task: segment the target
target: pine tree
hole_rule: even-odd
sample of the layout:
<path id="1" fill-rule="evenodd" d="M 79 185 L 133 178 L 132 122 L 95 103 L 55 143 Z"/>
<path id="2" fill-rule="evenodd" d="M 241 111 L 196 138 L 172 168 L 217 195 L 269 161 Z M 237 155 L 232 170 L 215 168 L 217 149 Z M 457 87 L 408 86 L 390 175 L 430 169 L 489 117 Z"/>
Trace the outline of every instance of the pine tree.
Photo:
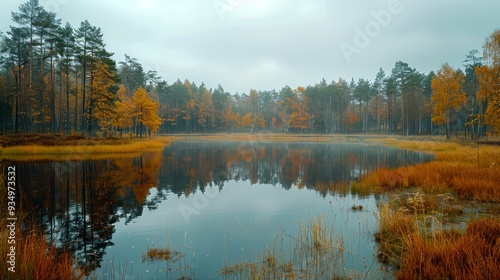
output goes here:
<path id="1" fill-rule="evenodd" d="M 12 90 L 13 94 L 7 94 L 2 98 L 3 102 L 10 102 L 14 119 L 13 130 L 16 135 L 21 125 L 25 129 L 27 128 L 22 125 L 27 123 L 26 117 L 28 114 L 27 110 L 29 101 L 28 98 L 27 93 L 29 81 L 27 81 L 27 66 L 29 63 L 29 45 L 27 42 L 29 34 L 28 29 L 24 27 L 11 27 L 11 30 L 7 34 L 2 41 L 1 53 L 5 55 L 4 60 L 4 68 L 9 75 L 6 76 L 6 84 L 9 79 L 13 79 L 14 89 Z"/>
<path id="2" fill-rule="evenodd" d="M 92 90 L 91 86 L 92 80 L 91 66 L 93 65 L 96 54 L 104 48 L 104 44 L 102 38 L 102 34 L 100 28 L 93 26 L 85 19 L 75 33 L 76 41 L 76 56 L 78 61 L 82 67 L 81 77 L 82 77 L 81 89 L 82 93 L 81 100 L 82 98 L 82 116 L 81 127 L 82 133 L 86 129 L 84 116 L 87 112 L 88 108 L 87 106 L 88 100 L 88 89 Z M 90 76 L 90 80 L 86 78 Z M 78 112 L 74 113 L 78 115 Z"/>
<path id="3" fill-rule="evenodd" d="M 29 74 L 27 82 L 26 97 L 26 113 L 27 115 L 25 125 L 23 130 L 26 132 L 31 131 L 33 126 L 32 119 L 33 121 L 33 106 L 35 98 L 41 98 L 34 95 L 34 88 L 35 84 L 34 69 L 35 57 L 34 53 L 35 43 L 35 30 L 38 18 L 44 10 L 42 6 L 40 5 L 38 0 L 29 0 L 29 1 L 19 6 L 19 12 L 12 12 L 12 20 L 27 31 L 29 39 L 29 59 L 28 57 L 29 65 Z"/>
<path id="4" fill-rule="evenodd" d="M 409 135 L 409 127 L 407 123 L 407 117 L 406 119 L 408 107 L 407 101 L 408 81 L 412 71 L 414 71 L 408 65 L 408 64 L 401 61 L 397 61 L 392 71 L 392 77 L 397 87 L 400 98 L 401 118 L 401 126 L 403 135 Z"/>
<path id="5" fill-rule="evenodd" d="M 213 104 L 212 95 L 209 91 L 205 89 L 202 95 L 201 103 L 198 107 L 198 122 L 201 128 L 202 128 L 206 131 L 212 129 L 215 125 L 215 109 Z"/>
<path id="6" fill-rule="evenodd" d="M 70 81 L 71 69 L 73 65 L 74 48 L 75 40 L 73 27 L 67 22 L 65 26 L 58 29 L 58 39 L 56 47 L 60 57 L 60 77 L 61 85 L 63 80 L 65 81 L 65 102 L 66 100 L 65 109 L 65 116 L 64 127 L 67 134 L 69 134 L 71 126 L 70 117 Z M 62 88 L 60 93 L 62 95 Z"/>

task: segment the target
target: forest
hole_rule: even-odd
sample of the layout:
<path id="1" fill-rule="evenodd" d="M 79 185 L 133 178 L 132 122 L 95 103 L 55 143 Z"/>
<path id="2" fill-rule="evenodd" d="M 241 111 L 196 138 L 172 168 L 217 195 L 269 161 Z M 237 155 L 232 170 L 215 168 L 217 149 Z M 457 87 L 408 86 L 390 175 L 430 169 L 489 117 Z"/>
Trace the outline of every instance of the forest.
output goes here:
<path id="1" fill-rule="evenodd" d="M 482 55 L 477 49 L 464 54 L 463 69 L 456 69 L 445 63 L 435 72 L 423 73 L 402 61 L 395 62 L 394 67 L 387 73 L 381 68 L 372 79 L 318 78 L 317 84 L 292 88 L 286 85 L 280 89 L 266 90 L 251 89 L 246 93 L 226 92 L 220 83 L 217 88 L 207 88 L 205 84 L 187 80 L 165 81 L 154 71 L 146 71 L 137 59 L 127 55 L 119 62 L 113 61 L 113 51 L 106 48 L 101 29 L 85 20 L 77 27 L 62 23 L 55 13 L 48 11 L 36 0 L 29 0 L 12 13 L 13 26 L 0 34 L 0 134 L 37 133 L 83 134 L 92 137 L 139 137 L 160 133 L 268 132 L 319 133 L 381 133 L 407 135 L 445 135 L 449 138 L 460 135 L 473 139 L 500 132 L 500 30 L 495 30 L 484 42 Z"/>

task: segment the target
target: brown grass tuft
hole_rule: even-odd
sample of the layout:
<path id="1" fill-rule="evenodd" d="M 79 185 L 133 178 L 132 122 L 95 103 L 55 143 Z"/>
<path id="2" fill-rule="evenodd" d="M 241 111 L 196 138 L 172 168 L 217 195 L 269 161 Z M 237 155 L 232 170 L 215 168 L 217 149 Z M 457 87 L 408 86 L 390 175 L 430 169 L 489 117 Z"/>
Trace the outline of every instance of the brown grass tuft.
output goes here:
<path id="1" fill-rule="evenodd" d="M 342 279 L 347 276 L 343 261 L 343 254 L 345 250 L 343 246 L 343 240 L 335 236 L 333 227 L 323 220 L 321 216 L 318 216 L 317 220 L 312 220 L 307 224 L 300 223 L 296 237 L 288 235 L 276 236 L 275 243 L 268 247 L 262 255 L 262 257 L 257 256 L 257 260 L 253 262 L 245 261 L 225 265 L 220 271 L 221 276 L 225 279 Z M 290 248 L 283 248 L 283 240 L 291 238 Z"/>
<path id="2" fill-rule="evenodd" d="M 77 269 L 73 267 L 72 258 L 69 252 L 57 250 L 55 247 L 49 246 L 44 236 L 38 234 L 34 231 L 26 233 L 20 231 L 21 225 L 29 222 L 27 218 L 20 213 L 16 213 L 17 217 L 15 235 L 15 244 L 8 244 L 8 239 L 10 231 L 7 227 L 8 221 L 5 219 L 0 220 L 0 253 L 0 279 L 38 279 L 42 280 L 49 279 L 81 279 L 83 276 Z M 1 169 L 0 176 L 0 209 L 7 209 L 7 196 L 5 184 L 5 177 Z M 10 253 L 11 246 L 15 247 L 15 273 L 8 271 L 10 265 L 6 262 L 11 258 L 6 255 Z"/>
<path id="3" fill-rule="evenodd" d="M 72 258 L 68 251 L 59 251 L 53 247 L 49 247 L 44 237 L 36 234 L 24 235 L 18 233 L 19 238 L 16 247 L 16 273 L 7 272 L 7 262 L 6 255 L 9 249 L 6 242 L 2 242 L 0 246 L 1 255 L 0 260 L 2 263 L 0 266 L 1 272 L 6 274 L 0 279 L 38 279 L 42 280 L 49 279 L 81 279 L 83 275 L 78 275 L 72 263 Z M 0 235 L 2 240 L 6 240 L 6 232 L 2 231 Z"/>
<path id="4" fill-rule="evenodd" d="M 464 234 L 460 234 L 455 231 L 447 231 L 437 234 L 433 239 L 427 239 L 418 233 L 416 233 L 404 236 L 405 251 L 402 258 L 401 269 L 397 274 L 397 279 L 498 279 L 500 275 L 500 219 L 496 218 L 484 218 L 479 220 L 470 222 Z"/>
<path id="5" fill-rule="evenodd" d="M 376 241 L 379 242 L 379 250 L 378 259 L 383 263 L 395 265 L 399 263 L 401 254 L 403 249 L 403 236 L 412 234 L 417 230 L 415 217 L 411 215 L 407 215 L 406 211 L 403 207 L 396 211 L 392 210 L 389 205 L 385 204 L 381 206 L 379 214 L 379 232 L 375 236 Z"/>
<path id="6" fill-rule="evenodd" d="M 158 261 L 162 260 L 176 262 L 185 256 L 184 254 L 178 251 L 174 251 L 167 247 L 168 248 L 148 248 L 146 253 L 143 254 L 142 259 L 143 262 L 147 261 L 150 262 Z"/>
<path id="7" fill-rule="evenodd" d="M 411 148 L 419 150 L 433 152 L 436 156 L 436 160 L 428 163 L 401 167 L 393 169 L 382 168 L 364 177 L 355 185 L 357 189 L 361 189 L 366 192 L 370 191 L 378 193 L 384 191 L 393 191 L 408 188 L 416 187 L 421 189 L 426 193 L 440 194 L 452 191 L 457 194 L 459 198 L 481 201 L 500 202 L 500 158 L 500 148 L 493 146 L 479 146 L 479 161 L 478 159 L 478 147 L 460 145 L 452 143 L 405 141 L 395 145 L 402 148 Z"/>

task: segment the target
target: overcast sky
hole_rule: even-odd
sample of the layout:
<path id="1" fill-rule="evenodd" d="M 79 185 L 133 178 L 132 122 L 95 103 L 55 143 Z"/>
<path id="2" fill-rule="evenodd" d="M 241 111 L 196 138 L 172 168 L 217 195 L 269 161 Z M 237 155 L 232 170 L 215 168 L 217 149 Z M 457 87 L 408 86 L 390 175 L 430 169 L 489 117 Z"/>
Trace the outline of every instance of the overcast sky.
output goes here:
<path id="1" fill-rule="evenodd" d="M 47 10 L 56 12 L 63 23 L 68 22 L 77 28 L 85 18 L 93 25 L 101 27 L 108 50 L 115 53 L 114 59 L 121 62 L 126 54 L 137 58 L 146 70 L 155 70 L 169 83 L 186 79 L 215 88 L 219 82 L 227 92 L 248 93 L 251 88 L 259 90 L 278 90 L 287 84 L 291 87 L 313 85 L 324 78 L 329 82 L 340 77 L 348 80 L 362 78 L 373 80 L 381 66 L 388 75 L 397 60 L 402 60 L 423 73 L 438 70 L 445 61 L 455 68 L 462 67 L 465 57 L 471 49 L 478 49 L 481 53 L 484 41 L 494 30 L 500 28 L 500 0 L 465 1 L 461 0 L 422 1 L 402 0 L 366 0 L 348 1 L 326 0 L 93 0 L 39 0 Z M 11 23 L 11 11 L 18 11 L 19 5 L 27 1 L 2 0 L 0 4 L 0 31 L 7 32 Z"/>

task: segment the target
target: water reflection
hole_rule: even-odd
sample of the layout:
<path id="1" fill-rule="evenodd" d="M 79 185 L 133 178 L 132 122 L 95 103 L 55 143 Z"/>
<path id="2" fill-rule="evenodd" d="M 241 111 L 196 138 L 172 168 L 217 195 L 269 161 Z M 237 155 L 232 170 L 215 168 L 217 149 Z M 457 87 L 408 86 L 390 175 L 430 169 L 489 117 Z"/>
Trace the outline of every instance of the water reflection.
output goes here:
<path id="1" fill-rule="evenodd" d="M 119 232 L 125 229 L 140 216 L 153 214 L 163 200 L 179 210 L 186 202 L 176 202 L 169 197 L 172 193 L 179 199 L 203 193 L 216 195 L 220 193 L 232 194 L 224 188 L 236 190 L 244 195 L 245 190 L 232 185 L 242 182 L 260 186 L 270 185 L 275 187 L 272 192 L 262 189 L 252 193 L 255 201 L 259 201 L 259 194 L 264 196 L 259 207 L 269 207 L 284 195 L 275 188 L 289 190 L 307 189 L 316 191 L 323 198 L 329 195 L 346 194 L 346 189 L 338 189 L 342 184 L 382 166 L 392 167 L 403 164 L 411 164 L 431 159 L 428 155 L 370 145 L 305 143 L 175 142 L 160 152 L 150 152 L 134 158 L 128 158 L 62 163 L 47 162 L 33 163 L 18 163 L 19 191 L 23 204 L 34 221 L 42 226 L 47 233 L 48 239 L 59 247 L 70 249 L 79 264 L 88 274 L 102 265 L 103 259 L 110 247 L 116 247 L 112 236 L 118 234 L 116 225 L 120 224 Z M 215 223 L 192 222 L 189 226 L 184 218 L 183 228 L 196 229 L 210 235 L 210 225 L 221 224 L 221 230 L 235 227 L 227 224 L 232 211 L 241 204 L 221 204 Z M 274 230 L 274 219 L 265 216 L 274 212 L 282 221 L 294 211 L 281 211 L 293 207 L 280 201 L 281 208 L 262 212 L 259 222 L 250 226 L 256 233 L 266 226 Z M 312 196 L 303 205 L 315 204 Z M 243 216 L 236 219 L 240 225 Z M 219 258 L 213 264 L 222 264 Z"/>
<path id="2" fill-rule="evenodd" d="M 128 221 L 142 215 L 143 207 L 150 188 L 157 186 L 158 173 L 162 158 L 161 153 L 148 153 L 136 158 L 127 158 L 107 160 L 57 163 L 45 162 L 29 164 L 17 163 L 17 169 L 19 174 L 18 181 L 19 191 L 23 206 L 31 220 L 42 227 L 47 233 L 48 240 L 61 248 L 70 249 L 77 261 L 79 266 L 90 272 L 99 266 L 108 246 L 113 245 L 112 236 L 115 230 L 114 223 L 121 219 Z"/>
<path id="3" fill-rule="evenodd" d="M 248 180 L 253 184 L 270 184 L 274 186 L 279 185 L 287 190 L 294 186 L 300 188 L 315 189 L 325 196 L 328 191 L 337 191 L 328 187 L 340 183 L 347 182 L 380 167 L 392 167 L 417 163 L 430 160 L 430 156 L 426 154 L 372 145 L 308 143 L 285 143 L 281 144 L 246 142 L 242 143 L 234 142 L 221 143 L 207 142 L 176 142 L 164 150 L 164 163 L 161 168 L 160 177 L 160 188 L 166 188 L 179 196 L 186 195 L 208 185 L 216 184 L 221 189 L 227 180 Z"/>

